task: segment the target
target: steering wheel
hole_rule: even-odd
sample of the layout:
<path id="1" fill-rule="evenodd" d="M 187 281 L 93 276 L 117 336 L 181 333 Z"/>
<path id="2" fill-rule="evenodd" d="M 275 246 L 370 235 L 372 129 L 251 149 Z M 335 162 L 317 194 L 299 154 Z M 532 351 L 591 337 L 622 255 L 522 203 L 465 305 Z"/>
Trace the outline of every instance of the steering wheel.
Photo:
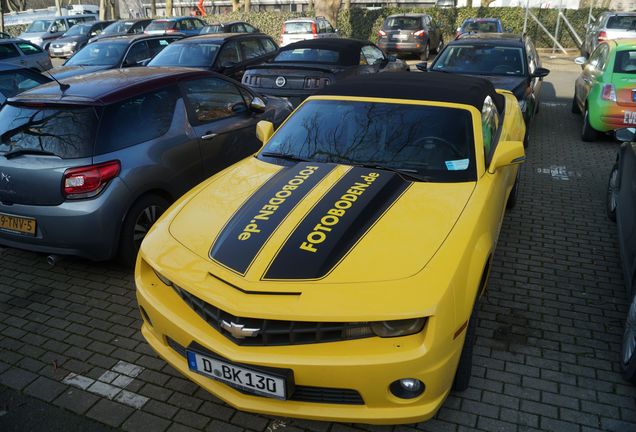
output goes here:
<path id="1" fill-rule="evenodd" d="M 460 149 L 453 143 L 443 138 L 436 136 L 425 136 L 419 138 L 412 143 L 412 145 L 418 145 L 425 147 L 431 145 L 438 146 L 436 147 L 442 146 L 447 149 L 452 150 L 454 156 L 457 156 L 457 158 L 466 159 L 466 153 Z"/>

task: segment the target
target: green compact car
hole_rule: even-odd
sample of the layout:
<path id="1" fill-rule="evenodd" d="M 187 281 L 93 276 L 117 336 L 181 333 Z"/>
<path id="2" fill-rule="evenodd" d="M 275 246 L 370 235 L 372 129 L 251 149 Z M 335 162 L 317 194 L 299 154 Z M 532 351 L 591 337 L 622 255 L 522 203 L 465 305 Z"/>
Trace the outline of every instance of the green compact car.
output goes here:
<path id="1" fill-rule="evenodd" d="M 579 57 L 575 59 L 575 63 L 580 64 L 583 69 L 581 74 L 576 80 L 571 112 L 584 114 L 581 135 L 582 141 L 594 141 L 599 133 L 603 133 L 626 127 L 636 127 L 636 39 L 622 39 L 620 40 L 610 40 L 599 44 L 589 57 Z"/>

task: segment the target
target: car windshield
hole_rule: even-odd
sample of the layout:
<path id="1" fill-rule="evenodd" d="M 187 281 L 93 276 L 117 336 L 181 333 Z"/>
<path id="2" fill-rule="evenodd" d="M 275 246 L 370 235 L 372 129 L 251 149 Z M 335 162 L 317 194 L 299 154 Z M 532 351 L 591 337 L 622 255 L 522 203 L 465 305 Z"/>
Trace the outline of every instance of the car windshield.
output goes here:
<path id="1" fill-rule="evenodd" d="M 487 45 L 482 44 L 476 45 L 463 44 L 459 45 L 452 44 L 446 48 L 432 66 L 432 70 L 437 71 L 461 73 L 481 75 L 498 75 L 521 76 L 525 75 L 525 68 L 522 48 L 518 47 Z"/>
<path id="2" fill-rule="evenodd" d="M 126 32 L 133 26 L 134 22 L 132 22 L 118 21 L 108 26 L 103 30 L 102 35 L 115 34 L 120 33 L 124 33 Z"/>
<path id="3" fill-rule="evenodd" d="M 64 65 L 67 66 L 114 66 L 120 62 L 128 45 L 126 43 L 118 42 L 110 42 L 104 41 L 90 44 L 86 46 L 69 59 Z"/>
<path id="4" fill-rule="evenodd" d="M 461 32 L 499 32 L 498 27 L 496 21 L 470 21 L 466 22 L 462 25 Z"/>
<path id="5" fill-rule="evenodd" d="M 50 26 L 52 22 L 52 20 L 36 20 L 31 23 L 31 24 L 25 31 L 25 33 L 33 33 L 46 32 Z"/>
<path id="6" fill-rule="evenodd" d="M 310 100 L 302 105 L 273 136 L 261 152 L 260 158 L 268 157 L 267 154 L 277 154 L 309 161 L 374 166 L 403 171 L 430 181 L 441 182 L 473 181 L 475 177 L 474 146 L 471 116 L 468 110 L 435 106 L 390 103 L 329 100 Z"/>
<path id="7" fill-rule="evenodd" d="M 177 43 L 171 44 L 165 48 L 151 60 L 148 66 L 172 66 L 195 67 L 210 67 L 213 63 L 219 50 L 221 42 L 217 43 L 209 42 L 203 42 L 199 43 Z"/>
<path id="8" fill-rule="evenodd" d="M 63 34 L 63 37 L 70 36 L 87 35 L 92 25 L 75 25 L 69 30 Z"/>
<path id="9" fill-rule="evenodd" d="M 7 98 L 14 96 L 19 93 L 28 90 L 51 80 L 41 75 L 18 70 L 13 71 L 0 72 L 0 92 Z"/>
<path id="10" fill-rule="evenodd" d="M 150 23 L 146 29 L 147 31 L 160 30 L 165 30 L 172 29 L 175 25 L 176 21 L 154 21 Z"/>
<path id="11" fill-rule="evenodd" d="M 415 30 L 421 28 L 421 21 L 419 17 L 408 17 L 402 16 L 400 17 L 391 17 L 387 18 L 384 28 L 387 29 L 396 30 L 400 29 L 407 30 Z"/>
<path id="12" fill-rule="evenodd" d="M 21 150 L 39 151 L 52 154 L 64 159 L 86 157 L 92 154 L 98 115 L 93 107 L 65 108 L 48 107 L 42 108 L 9 105 L 5 105 L 0 112 L 0 154 Z"/>
<path id="13" fill-rule="evenodd" d="M 297 34 L 312 33 L 312 24 L 315 26 L 312 22 L 304 22 L 287 22 L 284 24 L 283 33 L 286 34 Z"/>
<path id="14" fill-rule="evenodd" d="M 613 16 L 609 17 L 607 23 L 606 27 L 609 29 L 626 30 L 632 30 L 636 31 L 636 15 L 626 15 L 620 16 Z"/>
<path id="15" fill-rule="evenodd" d="M 339 60 L 340 55 L 338 51 L 322 49 L 306 48 L 300 48 L 296 49 L 284 49 L 272 60 L 275 62 L 301 62 L 322 63 L 337 64 Z"/>

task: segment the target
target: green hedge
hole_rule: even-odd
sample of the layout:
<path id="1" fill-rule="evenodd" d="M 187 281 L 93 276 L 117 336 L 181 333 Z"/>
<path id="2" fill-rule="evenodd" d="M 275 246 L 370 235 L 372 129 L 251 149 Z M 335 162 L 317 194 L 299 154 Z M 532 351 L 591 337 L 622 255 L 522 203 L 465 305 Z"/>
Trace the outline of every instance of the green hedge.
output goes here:
<path id="1" fill-rule="evenodd" d="M 424 9 L 388 7 L 376 10 L 370 10 L 355 8 L 348 10 L 341 10 L 336 25 L 342 36 L 376 41 L 379 30 L 385 17 L 395 13 L 422 12 L 430 14 L 433 18 L 442 28 L 447 41 L 453 38 L 456 30 L 465 18 L 474 17 L 496 17 L 501 18 L 504 26 L 519 34 L 523 28 L 525 10 L 519 7 L 515 8 L 506 7 L 496 8 L 487 7 L 471 8 L 428 8 Z M 209 22 L 224 22 L 238 20 L 249 22 L 278 41 L 280 37 L 281 28 L 284 21 L 307 14 L 279 12 L 233 12 L 228 14 L 210 15 L 203 18 Z M 566 10 L 565 14 L 580 36 L 584 35 L 584 26 L 587 22 L 588 8 L 579 10 Z M 552 42 L 533 20 L 529 18 L 527 32 L 539 47 L 552 47 Z M 554 33 L 557 16 L 557 10 L 551 9 L 531 9 L 547 29 Z M 565 47 L 574 48 L 576 45 L 562 23 L 558 41 Z M 7 32 L 13 35 L 18 35 L 25 29 L 24 25 L 6 27 Z M 592 15 L 596 16 L 605 9 L 595 9 Z"/>

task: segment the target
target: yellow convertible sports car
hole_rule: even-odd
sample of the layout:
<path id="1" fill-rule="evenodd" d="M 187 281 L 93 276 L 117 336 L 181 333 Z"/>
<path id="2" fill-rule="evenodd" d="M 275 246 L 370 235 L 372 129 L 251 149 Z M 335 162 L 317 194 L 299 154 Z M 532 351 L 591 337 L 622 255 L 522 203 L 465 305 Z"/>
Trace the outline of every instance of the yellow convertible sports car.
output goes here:
<path id="1" fill-rule="evenodd" d="M 359 423 L 412 423 L 433 417 L 453 387 L 459 390 L 468 387 L 478 299 L 485 287 L 506 206 L 516 199 L 518 164 L 524 161 L 524 122 L 516 99 L 510 92 L 496 91 L 489 82 L 480 78 L 432 73 L 395 73 L 353 78 L 333 85 L 306 100 L 275 133 L 270 123 L 259 122 L 256 133 L 265 144 L 260 152 L 213 176 L 183 196 L 157 222 L 143 242 L 137 262 L 135 279 L 145 338 L 159 355 L 191 380 L 238 409 L 281 416 Z"/>

